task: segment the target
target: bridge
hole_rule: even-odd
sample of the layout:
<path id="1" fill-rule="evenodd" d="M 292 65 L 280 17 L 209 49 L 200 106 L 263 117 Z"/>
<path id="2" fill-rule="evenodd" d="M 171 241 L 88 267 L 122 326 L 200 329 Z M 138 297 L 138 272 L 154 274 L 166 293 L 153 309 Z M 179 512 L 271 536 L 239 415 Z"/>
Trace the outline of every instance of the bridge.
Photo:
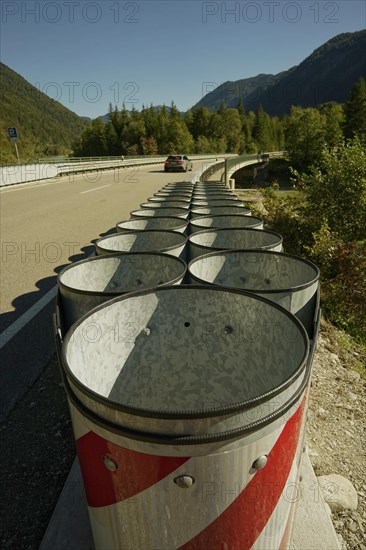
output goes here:
<path id="1" fill-rule="evenodd" d="M 247 155 L 243 155 L 223 159 L 208 166 L 206 170 L 202 172 L 201 177 L 203 181 L 208 179 L 216 172 L 220 170 L 224 172 L 222 178 L 226 185 L 234 188 L 236 183 L 233 183 L 233 175 L 242 168 L 252 165 L 266 163 L 271 159 L 281 157 L 286 155 L 286 151 L 278 151 L 274 152 L 270 152 Z"/>
<path id="2" fill-rule="evenodd" d="M 0 167 L 0 187 L 10 185 L 60 177 L 64 175 L 110 170 L 149 166 L 162 164 L 167 156 L 139 157 L 87 157 L 39 159 L 36 163 Z M 216 171 L 224 169 L 224 178 L 227 185 L 235 172 L 241 168 L 253 164 L 263 163 L 274 157 L 283 156 L 285 152 L 271 152 L 248 155 L 222 154 L 208 155 L 191 155 L 190 158 L 194 161 L 204 161 L 207 165 L 199 174 L 200 180 L 206 180 Z"/>

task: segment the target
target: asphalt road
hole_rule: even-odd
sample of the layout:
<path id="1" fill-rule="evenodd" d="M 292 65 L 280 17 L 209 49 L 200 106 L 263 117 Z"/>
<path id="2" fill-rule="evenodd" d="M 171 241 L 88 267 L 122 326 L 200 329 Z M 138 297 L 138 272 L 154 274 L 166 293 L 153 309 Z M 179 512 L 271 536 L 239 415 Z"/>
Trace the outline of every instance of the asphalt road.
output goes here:
<path id="1" fill-rule="evenodd" d="M 54 352 L 51 318 L 54 307 L 53 295 L 57 280 L 57 273 L 67 264 L 84 258 L 94 251 L 93 241 L 114 230 L 118 221 L 130 218 L 130 212 L 169 182 L 186 180 L 186 174 L 173 173 L 165 174 L 159 166 L 149 166 L 62 177 L 57 180 L 31 183 L 0 189 L 1 227 L 1 284 L 0 288 L 1 302 L 1 336 L 8 335 L 11 330 L 15 335 L 8 340 L 0 337 L 1 351 L 0 419 L 4 419 L 6 415 L 38 377 Z M 18 324 L 25 316 L 33 316 L 20 330 Z M 194 171 L 201 168 L 202 162 L 195 162 Z M 33 317 L 35 308 L 39 310 Z"/>

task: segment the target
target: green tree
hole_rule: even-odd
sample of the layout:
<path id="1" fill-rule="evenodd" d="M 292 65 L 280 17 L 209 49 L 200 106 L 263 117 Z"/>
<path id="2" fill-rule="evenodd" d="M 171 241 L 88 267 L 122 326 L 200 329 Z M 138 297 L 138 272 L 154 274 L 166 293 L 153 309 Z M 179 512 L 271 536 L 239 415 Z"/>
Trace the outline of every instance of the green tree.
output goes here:
<path id="1" fill-rule="evenodd" d="M 103 156 L 108 154 L 106 134 L 105 131 L 105 124 L 101 118 L 97 118 L 85 129 L 81 137 L 79 145 L 80 149 L 76 151 L 76 155 L 85 156 Z"/>
<path id="2" fill-rule="evenodd" d="M 344 127 L 345 138 L 351 138 L 357 135 L 364 142 L 366 142 L 366 83 L 364 78 L 360 78 L 357 83 L 353 87 L 348 98 L 344 105 L 344 114 L 345 116 Z"/>
<path id="3" fill-rule="evenodd" d="M 146 130 L 143 119 L 140 114 L 136 111 L 131 111 L 131 115 L 128 123 L 123 128 L 121 136 L 122 150 L 123 153 L 126 152 L 134 155 L 142 153 L 142 148 L 141 141 L 146 135 Z"/>
<path id="4" fill-rule="evenodd" d="M 320 107 L 320 112 L 325 115 L 325 141 L 328 148 L 339 146 L 343 140 L 343 129 L 344 115 L 342 106 L 334 102 L 329 103 L 325 104 Z"/>
<path id="5" fill-rule="evenodd" d="M 330 150 L 326 148 L 322 150 L 318 165 L 310 170 L 309 174 L 297 175 L 297 183 L 303 191 L 307 202 L 306 215 L 316 232 L 326 224 L 330 232 L 336 234 L 345 241 L 361 241 L 366 239 L 366 153 L 358 138 L 345 144 Z"/>
<path id="6" fill-rule="evenodd" d="M 227 151 L 233 153 L 238 153 L 240 146 L 242 134 L 242 124 L 239 113 L 237 109 L 225 109 L 222 115 L 223 137 L 225 137 L 227 141 Z"/>
<path id="7" fill-rule="evenodd" d="M 274 150 L 284 150 L 285 146 L 285 138 L 284 127 L 282 122 L 277 116 L 271 118 L 271 127 L 272 143 Z"/>
<path id="8" fill-rule="evenodd" d="M 317 163 L 321 155 L 321 152 L 325 144 L 325 126 L 326 122 L 325 117 L 317 109 L 309 108 L 292 107 L 290 116 L 288 117 L 285 132 L 286 144 L 286 148 L 290 156 L 291 163 L 298 168 L 305 169 L 310 166 Z"/>
<path id="9" fill-rule="evenodd" d="M 209 139 L 205 136 L 198 136 L 197 140 L 196 140 L 194 149 L 196 153 L 200 154 L 205 153 L 211 153 L 212 151 L 212 144 Z"/>
<path id="10" fill-rule="evenodd" d="M 261 105 L 260 105 L 257 112 L 254 125 L 252 132 L 253 138 L 257 145 L 259 150 L 266 151 L 271 151 L 273 148 L 273 141 L 272 136 L 271 121 L 270 116 L 266 113 Z"/>
<path id="11" fill-rule="evenodd" d="M 196 139 L 200 136 L 204 136 L 208 138 L 210 133 L 209 130 L 210 124 L 210 120 L 212 115 L 206 107 L 199 107 L 191 109 L 187 114 L 186 123 L 188 128 L 194 139 Z"/>
<path id="12" fill-rule="evenodd" d="M 174 153 L 189 153 L 193 146 L 193 139 L 190 133 L 183 120 L 179 118 L 175 117 L 169 120 L 167 127 L 167 135 L 166 135 L 168 147 L 168 151 Z"/>
<path id="13" fill-rule="evenodd" d="M 152 136 L 147 136 L 149 137 L 144 137 L 141 139 L 142 151 L 144 155 L 157 155 L 158 153 L 158 145 L 156 139 Z"/>
<path id="14" fill-rule="evenodd" d="M 245 116 L 245 111 L 244 104 L 242 98 L 240 98 L 237 108 L 239 115 L 241 119 Z"/>
<path id="15" fill-rule="evenodd" d="M 113 155 L 115 156 L 121 154 L 121 148 L 117 134 L 114 126 L 112 122 L 108 122 L 105 127 L 106 150 L 108 153 L 108 155 Z"/>

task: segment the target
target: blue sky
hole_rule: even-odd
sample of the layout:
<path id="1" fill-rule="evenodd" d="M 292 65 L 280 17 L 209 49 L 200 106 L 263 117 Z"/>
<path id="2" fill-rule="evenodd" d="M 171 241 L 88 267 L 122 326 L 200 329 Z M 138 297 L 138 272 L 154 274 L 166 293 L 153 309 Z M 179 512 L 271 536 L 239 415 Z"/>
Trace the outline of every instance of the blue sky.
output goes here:
<path id="1" fill-rule="evenodd" d="M 225 81 L 250 77 L 260 73 L 277 73 L 298 64 L 326 41 L 340 33 L 361 30 L 366 27 L 366 4 L 364 0 L 233 1 L 108 0 L 90 1 L 77 0 L 23 1 L 1 0 L 1 61 L 20 74 L 34 85 L 78 114 L 94 118 L 107 112 L 109 103 L 140 109 L 144 105 L 170 104 L 172 99 L 180 110 L 187 110 L 209 91 Z"/>

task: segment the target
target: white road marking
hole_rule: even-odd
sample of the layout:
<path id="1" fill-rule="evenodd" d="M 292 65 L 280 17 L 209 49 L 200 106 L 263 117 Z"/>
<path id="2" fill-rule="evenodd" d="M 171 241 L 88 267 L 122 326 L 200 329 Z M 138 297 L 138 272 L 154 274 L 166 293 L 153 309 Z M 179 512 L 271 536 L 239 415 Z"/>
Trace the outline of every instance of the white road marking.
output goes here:
<path id="1" fill-rule="evenodd" d="M 41 298 L 32 306 L 26 311 L 14 322 L 6 329 L 0 334 L 0 350 L 21 330 L 23 329 L 25 325 L 33 319 L 51 300 L 56 297 L 57 286 L 54 286 Z"/>
<path id="2" fill-rule="evenodd" d="M 80 192 L 80 194 L 83 194 L 91 192 L 97 190 L 105 188 L 111 186 L 111 184 L 107 184 L 107 185 L 102 186 L 88 190 Z"/>
<path id="3" fill-rule="evenodd" d="M 61 182 L 59 181 L 48 181 L 50 182 L 44 183 L 33 182 L 16 184 L 10 186 L 6 186 L 0 187 L 1 192 L 4 193 L 19 191 L 27 189 L 37 189 L 40 187 L 51 185 L 56 185 L 54 184 Z"/>

